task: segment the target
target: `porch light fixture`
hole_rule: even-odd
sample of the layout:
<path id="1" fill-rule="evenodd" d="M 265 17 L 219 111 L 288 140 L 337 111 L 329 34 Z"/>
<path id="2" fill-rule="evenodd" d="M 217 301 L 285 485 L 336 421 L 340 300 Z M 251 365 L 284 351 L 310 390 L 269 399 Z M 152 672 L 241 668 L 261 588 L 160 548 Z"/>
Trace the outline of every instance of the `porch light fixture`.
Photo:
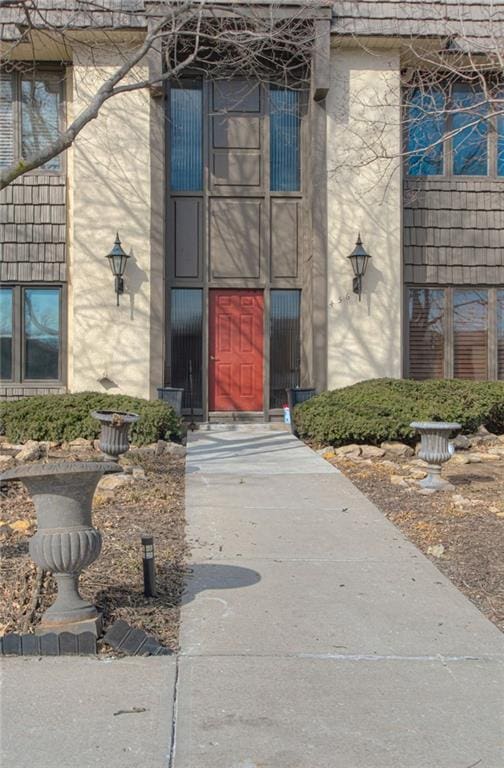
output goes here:
<path id="1" fill-rule="evenodd" d="M 112 273 L 115 279 L 115 290 L 117 297 L 117 306 L 119 306 L 119 298 L 120 294 L 124 293 L 124 283 L 123 276 L 125 271 L 127 260 L 130 256 L 122 248 L 118 233 L 117 232 L 115 242 L 111 252 L 107 255 Z"/>
<path id="2" fill-rule="evenodd" d="M 359 301 L 361 301 L 362 285 L 362 279 L 365 274 L 367 268 L 368 262 L 371 257 L 366 251 L 362 243 L 359 232 L 355 248 L 349 256 L 354 274 L 353 283 L 353 292 L 359 295 Z"/>

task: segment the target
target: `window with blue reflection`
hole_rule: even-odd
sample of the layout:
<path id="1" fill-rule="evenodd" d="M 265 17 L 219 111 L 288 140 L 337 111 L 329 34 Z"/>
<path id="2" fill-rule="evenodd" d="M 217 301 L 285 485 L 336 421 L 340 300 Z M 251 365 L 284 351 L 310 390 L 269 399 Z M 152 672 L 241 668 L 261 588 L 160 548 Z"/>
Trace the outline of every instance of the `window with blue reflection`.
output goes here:
<path id="1" fill-rule="evenodd" d="M 271 191 L 299 191 L 300 185 L 300 93 L 287 88 L 272 86 L 270 90 L 270 187 Z"/>
<path id="2" fill-rule="evenodd" d="M 445 95 L 439 90 L 433 90 L 424 91 L 417 88 L 412 93 L 408 101 L 407 122 L 407 138 L 408 174 L 414 176 L 426 176 L 443 174 L 443 139 L 445 131 Z"/>
<path id="3" fill-rule="evenodd" d="M 21 83 L 21 127 L 22 153 L 24 158 L 28 158 L 44 150 L 56 140 L 60 131 L 61 75 L 44 73 L 43 75 L 36 75 L 32 74 L 24 76 Z M 42 168 L 49 171 L 61 171 L 62 164 L 61 155 L 48 161 Z"/>
<path id="4" fill-rule="evenodd" d="M 0 379 L 10 380 L 12 378 L 13 334 L 13 288 L 0 288 Z"/>
<path id="5" fill-rule="evenodd" d="M 183 81 L 179 83 L 173 83 L 170 89 L 170 135 L 171 139 L 170 180 L 172 191 L 201 191 L 203 184 L 203 159 L 202 148 L 203 128 L 202 87 L 200 81 Z"/>
<path id="6" fill-rule="evenodd" d="M 452 140 L 453 174 L 458 175 L 486 175 L 488 171 L 488 149 L 487 145 L 488 129 L 488 123 L 486 119 L 488 108 L 481 91 L 463 86 L 454 88 L 452 126 L 453 136 Z"/>
<path id="7" fill-rule="evenodd" d="M 24 378 L 31 380 L 57 380 L 60 376 L 60 288 L 32 288 L 24 290 Z"/>

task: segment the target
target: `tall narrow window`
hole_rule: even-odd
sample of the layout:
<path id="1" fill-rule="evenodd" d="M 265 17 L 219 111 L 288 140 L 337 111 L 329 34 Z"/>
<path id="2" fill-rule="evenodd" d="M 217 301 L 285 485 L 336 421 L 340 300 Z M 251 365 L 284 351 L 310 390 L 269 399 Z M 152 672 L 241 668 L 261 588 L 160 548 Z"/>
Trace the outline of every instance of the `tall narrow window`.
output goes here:
<path id="1" fill-rule="evenodd" d="M 270 316 L 270 408 L 281 408 L 286 402 L 286 388 L 299 387 L 300 379 L 300 290 L 272 290 L 270 295 L 271 299 Z"/>
<path id="2" fill-rule="evenodd" d="M 454 377 L 466 379 L 488 379 L 488 296 L 486 290 L 473 290 L 455 289 L 453 303 L 454 318 L 453 322 L 454 332 Z"/>
<path id="3" fill-rule="evenodd" d="M 201 191 L 203 184 L 203 163 L 202 146 L 203 128 L 202 87 L 200 81 L 182 81 L 178 83 L 173 83 L 170 88 L 170 126 L 171 144 L 170 169 L 171 189 L 176 192 L 187 191 Z"/>
<path id="4" fill-rule="evenodd" d="M 7 167 L 13 162 L 14 152 L 14 125 L 13 116 L 14 84 L 13 76 L 9 74 L 0 74 L 0 167 Z"/>
<path id="5" fill-rule="evenodd" d="M 499 114 L 497 118 L 497 176 L 504 176 L 504 114 Z M 500 94 L 501 103 L 495 108 L 499 110 L 504 109 L 504 94 Z"/>
<path id="6" fill-rule="evenodd" d="M 59 288 L 25 288 L 24 293 L 24 378 L 30 380 L 56 380 L 60 378 L 61 292 Z"/>
<path id="7" fill-rule="evenodd" d="M 445 129 L 445 95 L 439 90 L 432 89 L 422 90 L 416 87 L 409 98 L 407 112 L 407 137 L 408 171 L 409 175 L 416 176 L 438 175 L 443 174 L 443 140 Z"/>
<path id="8" fill-rule="evenodd" d="M 417 288 L 409 290 L 408 305 L 409 331 L 409 376 L 418 379 L 442 378 L 444 374 L 444 358 L 445 342 L 444 319 L 445 312 L 444 297 L 444 291 L 440 289 Z"/>
<path id="9" fill-rule="evenodd" d="M 28 158 L 46 149 L 57 137 L 60 130 L 60 108 L 62 83 L 60 74 L 41 74 L 31 73 L 23 76 L 21 83 L 21 136 L 22 154 L 24 158 Z M 61 170 L 62 164 L 61 155 L 48 161 L 43 167 L 44 170 L 55 171 Z"/>
<path id="10" fill-rule="evenodd" d="M 202 408 L 202 307 L 202 289 L 172 289 L 171 294 L 171 386 L 184 388 L 183 403 L 183 408 Z M 192 383 L 190 374 L 192 368 Z"/>
<path id="11" fill-rule="evenodd" d="M 497 375 L 498 379 L 504 379 L 504 289 L 497 290 Z"/>
<path id="12" fill-rule="evenodd" d="M 488 171 L 488 150 L 487 146 L 488 128 L 488 122 L 486 118 L 488 107 L 481 91 L 461 86 L 454 88 L 453 101 L 454 113 L 452 119 L 452 129 L 454 133 L 452 141 L 453 171 L 454 175 L 486 175 Z"/>
<path id="13" fill-rule="evenodd" d="M 300 185 L 300 92 L 282 87 L 271 86 L 270 93 L 270 187 L 272 191 L 299 191 Z"/>
<path id="14" fill-rule="evenodd" d="M 8 380 L 12 379 L 13 367 L 13 288 L 0 288 L 0 378 Z"/>

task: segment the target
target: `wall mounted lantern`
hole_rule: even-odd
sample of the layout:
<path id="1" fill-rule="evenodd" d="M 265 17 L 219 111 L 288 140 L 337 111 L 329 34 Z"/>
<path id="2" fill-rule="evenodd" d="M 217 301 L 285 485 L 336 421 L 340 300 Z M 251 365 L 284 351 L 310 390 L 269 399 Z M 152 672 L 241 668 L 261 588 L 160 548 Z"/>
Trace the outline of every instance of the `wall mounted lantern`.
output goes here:
<path id="1" fill-rule="evenodd" d="M 117 306 L 119 306 L 119 298 L 120 294 L 124 293 L 124 282 L 123 277 L 129 256 L 122 248 L 118 233 L 117 232 L 115 242 L 111 252 L 107 256 L 113 274 L 115 278 L 115 290 L 117 297 Z"/>
<path id="2" fill-rule="evenodd" d="M 354 250 L 352 252 L 348 257 L 350 260 L 354 274 L 353 283 L 353 292 L 359 295 L 359 301 L 361 300 L 362 286 L 362 279 L 365 274 L 369 259 L 372 257 L 367 253 L 362 244 L 361 238 L 359 233 Z"/>

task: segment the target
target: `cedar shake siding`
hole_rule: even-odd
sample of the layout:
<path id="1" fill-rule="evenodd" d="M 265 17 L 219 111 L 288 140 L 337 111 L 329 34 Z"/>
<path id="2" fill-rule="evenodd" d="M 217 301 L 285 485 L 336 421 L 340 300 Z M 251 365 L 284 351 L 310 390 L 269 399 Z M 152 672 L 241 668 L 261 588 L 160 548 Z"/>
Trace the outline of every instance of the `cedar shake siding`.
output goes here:
<path id="1" fill-rule="evenodd" d="M 18 179 L 9 186 L 0 192 L 0 282 L 66 282 L 66 183 L 64 175 L 29 174 Z"/>
<path id="2" fill-rule="evenodd" d="M 504 181 L 490 178 L 440 178 L 433 176 L 428 178 L 404 180 L 404 279 L 406 283 L 423 284 L 497 285 L 504 284 Z"/>

